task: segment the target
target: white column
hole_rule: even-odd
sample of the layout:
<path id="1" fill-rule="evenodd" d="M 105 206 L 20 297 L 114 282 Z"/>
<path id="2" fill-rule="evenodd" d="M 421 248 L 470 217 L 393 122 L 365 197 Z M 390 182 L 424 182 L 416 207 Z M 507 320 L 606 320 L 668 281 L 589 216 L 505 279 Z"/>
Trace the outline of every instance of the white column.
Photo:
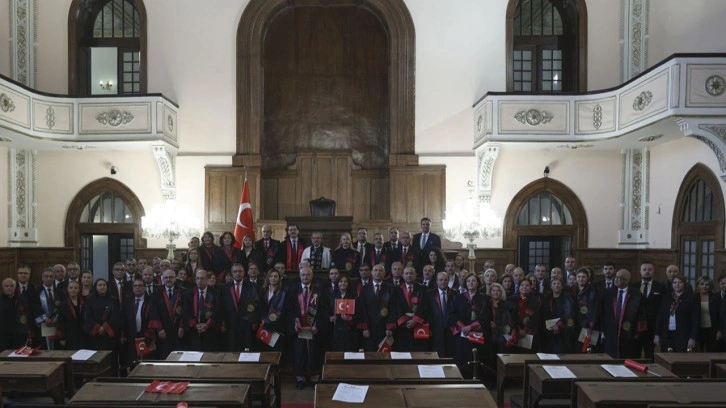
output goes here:
<path id="1" fill-rule="evenodd" d="M 649 35 L 648 28 L 649 0 L 622 0 L 621 8 L 622 12 L 621 19 L 621 60 L 622 64 L 621 69 L 621 79 L 623 83 L 647 70 L 648 46 Z"/>
<path id="2" fill-rule="evenodd" d="M 10 247 L 31 246 L 38 246 L 36 221 L 35 169 L 36 151 L 11 148 L 8 153 L 9 171 L 8 196 L 9 203 L 8 234 L 8 239 Z M 13 79 L 29 87 L 34 87 L 35 73 L 35 34 L 36 8 L 37 4 L 35 0 L 11 0 L 10 5 L 11 74 Z"/>
<path id="3" fill-rule="evenodd" d="M 622 171 L 621 214 L 622 214 L 618 246 L 633 248 L 647 248 L 649 243 L 649 152 L 647 148 L 622 150 Z"/>

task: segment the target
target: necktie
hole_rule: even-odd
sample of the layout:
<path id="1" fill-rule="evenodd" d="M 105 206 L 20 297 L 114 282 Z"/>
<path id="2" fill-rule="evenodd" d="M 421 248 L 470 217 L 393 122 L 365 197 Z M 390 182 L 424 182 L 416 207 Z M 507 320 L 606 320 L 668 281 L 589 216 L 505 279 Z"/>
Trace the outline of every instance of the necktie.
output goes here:
<path id="1" fill-rule="evenodd" d="M 25 285 L 21 285 L 21 294 L 24 294 L 26 290 L 26 286 Z"/>
<path id="2" fill-rule="evenodd" d="M 421 248 L 424 248 L 427 241 L 427 234 L 422 234 L 421 241 Z"/>
<path id="3" fill-rule="evenodd" d="M 380 249 L 376 249 L 376 262 L 380 262 Z"/>
<path id="4" fill-rule="evenodd" d="M 139 312 L 140 307 L 140 302 L 141 298 L 136 297 L 138 298 L 135 298 L 135 317 L 136 323 L 137 333 L 141 331 L 141 318 Z"/>
<path id="5" fill-rule="evenodd" d="M 622 307 L 622 303 L 625 289 L 620 289 L 618 295 L 616 310 L 616 317 L 619 323 L 621 321 Z"/>
<path id="6" fill-rule="evenodd" d="M 150 285 L 146 285 L 146 289 L 147 295 L 151 296 L 153 293 L 152 285 L 148 284 Z"/>
<path id="7" fill-rule="evenodd" d="M 269 240 L 265 240 L 264 243 L 264 247 L 266 251 L 269 247 Z"/>
<path id="8" fill-rule="evenodd" d="M 406 263 L 407 249 L 407 247 L 403 247 L 402 250 L 402 260 L 404 264 Z"/>
<path id="9" fill-rule="evenodd" d="M 293 253 L 297 253 L 297 240 L 295 239 L 293 239 L 292 244 Z"/>
<path id="10" fill-rule="evenodd" d="M 440 297 L 442 313 L 445 315 L 446 315 L 446 295 L 445 291 L 440 291 Z"/>
<path id="11" fill-rule="evenodd" d="M 379 285 L 377 282 L 375 285 L 375 289 L 374 293 L 377 295 L 379 292 Z"/>
<path id="12" fill-rule="evenodd" d="M 47 290 L 47 297 L 49 305 L 49 306 L 53 304 L 54 302 L 53 296 L 53 292 L 52 289 L 48 288 L 46 288 Z"/>
<path id="13" fill-rule="evenodd" d="M 239 282 L 236 282 L 235 284 L 235 288 L 236 300 L 238 303 L 240 298 L 241 292 L 241 286 Z"/>
<path id="14" fill-rule="evenodd" d="M 198 306 L 198 318 L 199 320 L 203 319 L 203 318 L 205 311 L 205 302 L 204 291 L 200 289 L 199 293 Z"/>
<path id="15" fill-rule="evenodd" d="M 649 282 L 645 281 L 647 282 L 644 282 L 642 294 L 646 297 L 648 296 L 648 286 Z"/>
<path id="16" fill-rule="evenodd" d="M 612 284 L 611 282 L 606 282 L 607 284 L 607 289 L 610 289 Z"/>
<path id="17" fill-rule="evenodd" d="M 172 299 L 173 295 L 173 290 L 170 288 L 168 288 L 168 296 L 170 300 Z"/>
<path id="18" fill-rule="evenodd" d="M 362 256 L 364 253 L 364 246 L 363 244 L 359 242 L 358 245 L 358 249 L 359 253 L 361 253 Z"/>
<path id="19" fill-rule="evenodd" d="M 307 308 L 308 300 L 308 295 L 309 291 L 308 290 L 308 286 L 306 285 L 304 286 L 303 287 L 303 293 L 304 301 Z"/>
<path id="20" fill-rule="evenodd" d="M 423 283 L 424 286 L 428 286 L 428 280 L 424 280 Z"/>
<path id="21" fill-rule="evenodd" d="M 409 298 L 412 292 L 412 287 L 409 283 L 409 285 L 407 285 L 407 291 L 409 296 Z"/>

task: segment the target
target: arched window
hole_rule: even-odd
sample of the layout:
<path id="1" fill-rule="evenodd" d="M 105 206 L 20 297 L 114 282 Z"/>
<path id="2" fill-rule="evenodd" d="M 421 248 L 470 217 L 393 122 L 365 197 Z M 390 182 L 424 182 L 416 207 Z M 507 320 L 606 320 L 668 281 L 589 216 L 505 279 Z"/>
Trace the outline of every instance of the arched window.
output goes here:
<path id="1" fill-rule="evenodd" d="M 115 262 L 133 257 L 135 248 L 144 248 L 147 242 L 141 238 L 141 218 L 144 214 L 144 210 L 135 194 L 124 185 L 110 178 L 104 178 L 86 185 L 72 201 L 66 217 L 66 229 L 65 236 L 66 246 L 78 249 L 79 262 L 83 270 L 90 269 L 94 271 L 94 276 L 106 278 L 111 265 Z"/>
<path id="2" fill-rule="evenodd" d="M 586 53 L 587 13 L 584 0 L 510 0 L 507 14 L 507 90 L 518 92 L 541 92 L 586 91 Z"/>
<path id="3" fill-rule="evenodd" d="M 674 212 L 673 229 L 673 246 L 677 246 L 680 253 L 681 272 L 694 286 L 699 276 L 706 276 L 714 278 L 719 267 L 716 263 L 716 249 L 723 248 L 724 224 L 724 203 L 719 181 L 705 165 L 699 163 L 694 166 L 685 177 L 680 188 Z"/>
<path id="4" fill-rule="evenodd" d="M 74 0 L 70 10 L 69 25 L 69 92 L 73 94 L 82 95 L 133 94 L 146 93 L 146 60 L 145 49 L 146 37 L 145 10 L 141 0 Z"/>
<path id="5" fill-rule="evenodd" d="M 517 263 L 528 271 L 533 271 L 536 264 L 544 264 L 550 267 L 562 266 L 566 257 L 573 254 L 576 249 L 587 247 L 587 221 L 583 206 L 575 194 L 563 184 L 553 179 L 544 178 L 535 181 L 526 186 L 513 198 L 505 216 L 503 240 L 504 248 L 517 248 Z"/>

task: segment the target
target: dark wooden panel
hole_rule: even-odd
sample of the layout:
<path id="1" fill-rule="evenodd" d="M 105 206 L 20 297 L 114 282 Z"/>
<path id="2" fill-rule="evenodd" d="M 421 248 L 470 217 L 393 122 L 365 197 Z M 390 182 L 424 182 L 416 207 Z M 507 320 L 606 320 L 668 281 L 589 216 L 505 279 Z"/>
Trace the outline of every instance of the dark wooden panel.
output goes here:
<path id="1" fill-rule="evenodd" d="M 433 165 L 422 166 L 394 167 L 390 169 L 390 186 L 391 220 L 400 225 L 405 225 L 413 231 L 417 231 L 414 227 L 419 224 L 419 219 L 427 215 L 432 221 L 432 230 L 441 231 L 446 202 L 445 197 L 445 166 Z"/>
<path id="2" fill-rule="evenodd" d="M 72 248 L 17 248 L 17 260 L 18 264 L 25 264 L 31 267 L 31 281 L 37 285 L 41 284 L 41 276 L 44 269 L 59 263 L 65 265 L 70 261 L 75 259 L 76 251 Z M 17 265 L 14 269 L 16 271 Z"/>
<path id="3" fill-rule="evenodd" d="M 16 276 L 17 268 L 16 266 L 17 262 L 17 250 L 10 248 L 0 248 L 0 283 L 4 278 L 10 277 L 16 280 Z"/>
<path id="4" fill-rule="evenodd" d="M 214 172 L 207 171 L 206 184 L 206 204 L 205 208 L 206 216 L 206 220 L 205 224 L 219 224 L 225 222 L 225 202 L 224 197 L 226 190 L 226 177 L 224 173 Z"/>

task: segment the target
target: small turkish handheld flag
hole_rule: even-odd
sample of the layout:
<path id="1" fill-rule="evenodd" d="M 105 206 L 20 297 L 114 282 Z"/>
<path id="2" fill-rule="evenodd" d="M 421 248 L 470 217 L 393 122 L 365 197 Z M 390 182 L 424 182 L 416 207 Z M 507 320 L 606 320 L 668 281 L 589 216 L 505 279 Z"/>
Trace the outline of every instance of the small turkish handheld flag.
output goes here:
<path id="1" fill-rule="evenodd" d="M 430 326 L 427 322 L 427 324 L 418 325 L 413 328 L 414 332 L 414 340 L 428 340 L 430 337 Z"/>
<path id="2" fill-rule="evenodd" d="M 377 351 L 379 352 L 383 352 L 390 353 L 392 350 L 392 346 L 394 342 L 394 340 L 392 336 L 387 336 L 379 343 L 379 347 Z"/>
<path id="3" fill-rule="evenodd" d="M 245 177 L 236 224 L 234 230 L 235 246 L 240 249 L 244 237 L 249 235 L 254 242 L 254 234 L 253 217 L 248 182 L 246 177 Z"/>
<path id="4" fill-rule="evenodd" d="M 342 315 L 353 315 L 355 312 L 355 299 L 336 299 L 335 303 L 336 313 Z"/>

